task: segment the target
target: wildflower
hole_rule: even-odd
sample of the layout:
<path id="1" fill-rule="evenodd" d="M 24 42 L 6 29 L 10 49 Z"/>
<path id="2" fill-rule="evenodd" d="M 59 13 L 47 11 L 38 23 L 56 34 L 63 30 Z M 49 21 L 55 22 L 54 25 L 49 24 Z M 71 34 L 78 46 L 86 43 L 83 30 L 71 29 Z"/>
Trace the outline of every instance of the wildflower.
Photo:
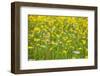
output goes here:
<path id="1" fill-rule="evenodd" d="M 81 43 L 86 44 L 86 41 L 84 40 L 81 41 L 83 42 Z"/>
<path id="2" fill-rule="evenodd" d="M 79 48 L 80 51 L 82 48 Z"/>
<path id="3" fill-rule="evenodd" d="M 76 23 L 76 18 L 74 17 L 68 17 L 67 23 L 68 22 L 69 24 L 73 24 Z"/>
<path id="4" fill-rule="evenodd" d="M 40 44 L 37 44 L 37 46 L 40 46 Z"/>
<path id="5" fill-rule="evenodd" d="M 40 28 L 36 27 L 34 29 L 35 32 L 40 32 Z"/>
<path id="6" fill-rule="evenodd" d="M 39 41 L 41 39 L 34 38 L 34 41 Z"/>
<path id="7" fill-rule="evenodd" d="M 80 51 L 76 50 L 72 52 L 75 54 L 80 54 Z"/>
<path id="8" fill-rule="evenodd" d="M 48 49 L 51 51 L 53 48 Z"/>
<path id="9" fill-rule="evenodd" d="M 66 54 L 68 52 L 65 50 L 63 50 L 63 53 Z"/>
<path id="10" fill-rule="evenodd" d="M 45 45 L 41 45 L 41 47 L 45 48 L 46 46 Z"/>
<path id="11" fill-rule="evenodd" d="M 34 48 L 32 46 L 28 46 L 29 50 L 30 49 Z"/>

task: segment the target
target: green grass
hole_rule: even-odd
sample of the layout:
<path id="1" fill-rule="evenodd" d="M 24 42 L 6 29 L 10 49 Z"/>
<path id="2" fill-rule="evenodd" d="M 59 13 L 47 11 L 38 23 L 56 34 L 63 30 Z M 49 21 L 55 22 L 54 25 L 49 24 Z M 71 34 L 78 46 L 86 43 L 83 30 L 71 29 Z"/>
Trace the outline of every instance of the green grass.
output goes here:
<path id="1" fill-rule="evenodd" d="M 87 58 L 88 56 L 88 18 L 86 17 L 82 17 L 66 16 L 44 16 L 40 15 L 42 16 L 36 15 L 28 15 L 28 59 L 31 60 L 47 60 L 64 59 L 76 59 Z"/>

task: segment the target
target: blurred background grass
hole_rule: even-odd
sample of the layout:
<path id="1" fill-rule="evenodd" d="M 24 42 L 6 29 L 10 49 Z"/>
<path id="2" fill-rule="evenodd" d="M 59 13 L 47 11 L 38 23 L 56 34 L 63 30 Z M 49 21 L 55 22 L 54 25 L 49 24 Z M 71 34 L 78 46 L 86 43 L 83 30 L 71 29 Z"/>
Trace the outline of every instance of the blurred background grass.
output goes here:
<path id="1" fill-rule="evenodd" d="M 46 60 L 63 59 L 73 59 L 88 58 L 88 19 L 87 17 L 83 17 L 67 16 L 51 16 L 35 15 L 28 15 L 28 59 L 31 60 Z"/>

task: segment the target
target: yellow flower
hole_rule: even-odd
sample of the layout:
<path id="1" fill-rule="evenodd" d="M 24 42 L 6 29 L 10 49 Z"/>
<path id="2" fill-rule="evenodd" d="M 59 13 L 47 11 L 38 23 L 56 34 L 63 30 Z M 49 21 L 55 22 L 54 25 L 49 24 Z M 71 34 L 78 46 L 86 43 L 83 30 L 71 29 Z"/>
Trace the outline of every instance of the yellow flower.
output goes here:
<path id="1" fill-rule="evenodd" d="M 51 51 L 53 48 L 48 49 Z"/>
<path id="2" fill-rule="evenodd" d="M 86 41 L 84 40 L 81 41 L 83 42 L 81 43 L 86 44 Z"/>
<path id="3" fill-rule="evenodd" d="M 53 41 L 50 43 L 55 44 L 55 42 Z"/>
<path id="4" fill-rule="evenodd" d="M 67 23 L 68 22 L 69 24 L 73 24 L 76 23 L 76 18 L 74 17 L 68 17 Z"/>
<path id="5" fill-rule="evenodd" d="M 37 46 L 40 46 L 40 44 L 37 44 Z"/>
<path id="6" fill-rule="evenodd" d="M 83 23 L 83 27 L 86 27 L 84 28 L 88 27 L 88 21 L 85 21 L 84 19 Z"/>
<path id="7" fill-rule="evenodd" d="M 80 51 L 82 48 L 79 48 Z"/>
<path id="8" fill-rule="evenodd" d="M 73 29 L 71 27 L 70 31 L 73 32 Z"/>
<path id="9" fill-rule="evenodd" d="M 63 50 L 63 53 L 66 54 L 68 52 L 65 50 Z"/>
<path id="10" fill-rule="evenodd" d="M 36 21 L 36 17 L 31 15 L 28 16 L 29 21 L 32 21 L 30 22 L 35 21 Z"/>
<path id="11" fill-rule="evenodd" d="M 50 32 L 49 33 L 48 31 L 47 36 L 50 37 Z"/>
<path id="12" fill-rule="evenodd" d="M 43 30 L 44 26 L 43 25 L 40 26 Z"/>
<path id="13" fill-rule="evenodd" d="M 68 40 L 67 42 L 69 43 L 73 40 Z"/>
<path id="14" fill-rule="evenodd" d="M 34 48 L 32 46 L 28 46 L 29 50 L 30 49 Z"/>
<path id="15" fill-rule="evenodd" d="M 34 41 L 39 41 L 41 39 L 34 38 Z"/>
<path id="16" fill-rule="evenodd" d="M 60 35 L 57 34 L 56 35 L 59 39 Z"/>
<path id="17" fill-rule="evenodd" d="M 40 32 L 40 28 L 36 27 L 34 29 L 35 32 Z"/>
<path id="18" fill-rule="evenodd" d="M 45 45 L 41 45 L 42 49 L 43 48 L 47 47 Z"/>

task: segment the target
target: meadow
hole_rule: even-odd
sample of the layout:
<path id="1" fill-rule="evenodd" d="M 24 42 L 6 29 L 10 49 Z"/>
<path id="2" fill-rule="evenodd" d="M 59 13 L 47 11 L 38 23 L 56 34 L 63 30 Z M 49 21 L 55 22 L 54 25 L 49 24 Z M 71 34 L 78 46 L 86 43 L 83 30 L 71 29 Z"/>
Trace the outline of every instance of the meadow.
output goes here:
<path id="1" fill-rule="evenodd" d="M 28 59 L 31 60 L 47 60 L 64 59 L 79 59 L 88 58 L 88 18 L 86 17 L 67 16 L 57 16 L 41 15 L 28 15 Z"/>

